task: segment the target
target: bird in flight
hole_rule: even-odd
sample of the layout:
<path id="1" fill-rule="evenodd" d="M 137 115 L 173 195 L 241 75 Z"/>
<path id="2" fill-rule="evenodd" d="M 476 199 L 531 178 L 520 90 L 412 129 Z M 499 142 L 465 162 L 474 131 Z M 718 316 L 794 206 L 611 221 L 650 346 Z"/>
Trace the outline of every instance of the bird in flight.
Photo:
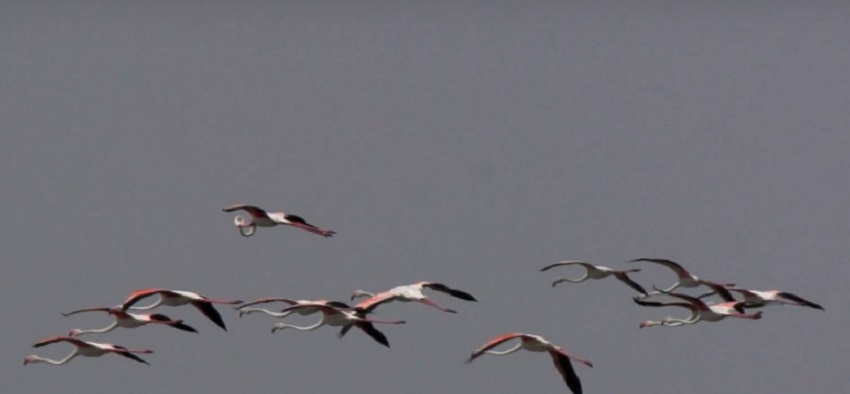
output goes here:
<path id="1" fill-rule="evenodd" d="M 45 358 L 35 355 L 26 356 L 23 365 L 34 363 L 46 363 L 54 365 L 62 365 L 67 363 L 74 358 L 78 356 L 91 357 L 99 357 L 109 353 L 113 353 L 131 359 L 140 363 L 149 364 L 149 363 L 135 354 L 149 354 L 154 352 L 151 350 L 130 350 L 122 346 L 107 343 L 103 343 L 84 341 L 75 337 L 59 336 L 43 339 L 32 346 L 37 348 L 54 343 L 63 342 L 67 342 L 75 345 L 75 350 L 63 359 L 56 360 Z"/>
<path id="2" fill-rule="evenodd" d="M 551 264 L 540 269 L 541 272 L 552 268 L 562 266 L 579 265 L 585 268 L 585 274 L 581 277 L 577 279 L 559 278 L 552 282 L 552 288 L 563 282 L 580 283 L 589 279 L 603 279 L 613 275 L 616 278 L 638 292 L 646 296 L 648 295 L 647 291 L 642 286 L 631 279 L 627 274 L 641 271 L 641 269 L 618 270 L 603 266 L 590 264 L 585 262 L 571 260 L 569 261 L 562 261 L 558 263 Z"/>
<path id="3" fill-rule="evenodd" d="M 470 363 L 483 354 L 488 354 L 500 356 L 504 356 L 515 352 L 522 349 L 534 352 L 548 352 L 551 357 L 556 368 L 558 370 L 570 391 L 574 394 L 583 394 L 582 385 L 580 380 L 573 367 L 571 360 L 593 367 L 593 365 L 589 360 L 572 355 L 564 349 L 549 342 L 541 336 L 515 332 L 500 335 L 493 338 L 479 348 L 472 352 L 466 362 Z M 515 346 L 504 351 L 494 351 L 490 349 L 515 338 L 519 338 L 520 342 Z"/>
<path id="4" fill-rule="evenodd" d="M 296 215 L 283 212 L 268 212 L 256 206 L 240 204 L 224 207 L 223 212 L 230 212 L 238 210 L 244 210 L 250 215 L 250 219 L 246 219 L 240 215 L 235 216 L 234 221 L 235 225 L 239 228 L 240 234 L 245 237 L 249 237 L 255 234 L 257 227 L 274 227 L 280 225 L 287 225 L 329 238 L 337 233 L 335 231 L 327 229 L 322 229 L 307 222 L 303 217 Z"/>
<path id="5" fill-rule="evenodd" d="M 206 297 L 194 292 L 179 290 L 153 288 L 151 289 L 144 289 L 133 292 L 129 296 L 120 306 L 120 310 L 125 311 L 129 309 L 138 310 L 149 310 L 161 305 L 176 307 L 190 304 L 195 307 L 208 318 L 225 331 L 227 331 L 225 324 L 220 314 L 212 304 L 228 304 L 232 305 L 244 303 L 240 300 L 219 300 Z M 143 299 L 159 294 L 159 300 L 150 305 L 142 307 L 134 307 L 133 305 Z"/>

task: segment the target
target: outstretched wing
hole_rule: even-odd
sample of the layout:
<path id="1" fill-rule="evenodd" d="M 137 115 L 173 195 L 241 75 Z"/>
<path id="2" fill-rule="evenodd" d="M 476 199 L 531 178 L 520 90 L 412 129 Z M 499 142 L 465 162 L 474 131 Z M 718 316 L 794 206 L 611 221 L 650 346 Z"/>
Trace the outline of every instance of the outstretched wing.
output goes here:
<path id="1" fill-rule="evenodd" d="M 559 371 L 567 386 L 573 394 L 583 394 L 581 382 L 574 369 L 570 359 L 568 356 L 560 352 L 554 351 L 550 351 L 549 353 L 557 370 Z"/>
<path id="2" fill-rule="evenodd" d="M 658 307 L 675 306 L 682 307 L 693 310 L 695 308 L 692 304 L 680 302 L 672 302 L 666 303 L 654 301 L 647 301 L 639 299 L 640 298 L 633 297 L 633 301 L 639 305 L 643 306 L 652 307 Z"/>
<path id="3" fill-rule="evenodd" d="M 121 310 L 125 311 L 131 306 L 141 300 L 145 298 L 153 296 L 153 295 L 166 293 L 172 291 L 165 289 L 155 289 L 144 289 L 135 291 L 129 295 L 127 299 L 121 304 Z"/>
<path id="4" fill-rule="evenodd" d="M 76 338 L 64 336 L 55 336 L 51 337 L 45 338 L 32 345 L 36 348 L 44 346 L 50 344 L 63 341 L 71 343 L 78 346 L 85 346 L 86 344 L 85 342 Z"/>
<path id="5" fill-rule="evenodd" d="M 140 357 L 136 355 L 129 352 L 125 351 L 119 349 L 118 351 L 114 351 L 113 353 L 123 356 L 138 362 L 141 363 L 145 364 L 150 365 L 149 363 Z"/>
<path id="6" fill-rule="evenodd" d="M 596 268 L 593 265 L 582 261 L 574 260 L 566 260 L 568 261 L 563 261 L 556 263 L 551 264 L 544 267 L 539 270 L 541 271 L 545 271 L 555 267 L 561 266 L 576 265 L 576 264 L 581 265 L 587 268 Z"/>
<path id="7" fill-rule="evenodd" d="M 820 305 L 804 299 L 794 294 L 787 292 L 779 292 L 777 295 L 780 297 L 799 303 L 802 305 L 821 310 L 826 310 Z"/>
<path id="8" fill-rule="evenodd" d="M 677 276 L 680 278 L 690 277 L 690 273 L 679 264 L 670 260 L 665 259 L 647 258 L 637 258 L 639 259 L 630 260 L 630 262 L 640 262 L 638 261 L 646 262 L 650 262 L 662 265 L 671 269 L 676 272 Z"/>
<path id="9" fill-rule="evenodd" d="M 462 299 L 468 301 L 473 301 L 477 302 L 477 300 L 470 294 L 461 290 L 453 289 L 443 284 L 439 283 L 427 283 L 422 286 L 437 291 L 445 293 L 450 295 L 456 298 Z"/>
<path id="10" fill-rule="evenodd" d="M 224 212 L 230 212 L 238 210 L 244 210 L 253 217 L 257 218 L 260 217 L 269 217 L 266 211 L 256 206 L 243 204 L 234 204 L 236 205 L 231 205 L 224 208 L 223 209 Z"/>

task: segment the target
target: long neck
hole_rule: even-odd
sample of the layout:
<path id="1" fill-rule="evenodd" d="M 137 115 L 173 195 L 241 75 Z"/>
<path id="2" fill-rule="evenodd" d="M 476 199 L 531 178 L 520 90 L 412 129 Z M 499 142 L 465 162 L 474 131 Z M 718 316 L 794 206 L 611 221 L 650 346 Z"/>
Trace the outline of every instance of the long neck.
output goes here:
<path id="1" fill-rule="evenodd" d="M 308 326 L 283 325 L 286 327 L 291 328 L 298 330 L 305 331 L 307 331 L 314 330 L 324 325 L 325 323 L 325 319 L 323 318 L 315 324 Z"/>
<path id="2" fill-rule="evenodd" d="M 517 351 L 521 349 L 522 345 L 522 343 L 520 343 L 507 350 L 503 351 L 487 351 L 484 353 L 500 356 L 507 355 Z"/>
<path id="3" fill-rule="evenodd" d="M 240 314 L 248 314 L 256 312 L 260 312 L 275 317 L 281 318 L 287 316 L 292 313 L 292 311 L 282 312 L 274 312 L 264 308 L 259 308 L 248 307 L 240 309 Z"/>
<path id="4" fill-rule="evenodd" d="M 147 306 L 142 307 L 132 306 L 127 309 L 140 310 L 149 310 L 154 308 L 162 304 L 162 299 L 160 299 L 152 304 Z"/>
<path id="5" fill-rule="evenodd" d="M 74 349 L 74 351 L 64 358 L 59 360 L 54 360 L 37 356 L 33 357 L 41 362 L 43 362 L 48 363 L 54 365 L 62 365 L 67 363 L 72 359 L 78 355 L 78 351 Z"/>
<path id="6" fill-rule="evenodd" d="M 117 320 L 110 325 L 106 327 L 100 329 L 80 330 L 75 333 L 76 336 L 88 334 L 93 333 L 103 333 L 111 331 L 117 327 Z"/>

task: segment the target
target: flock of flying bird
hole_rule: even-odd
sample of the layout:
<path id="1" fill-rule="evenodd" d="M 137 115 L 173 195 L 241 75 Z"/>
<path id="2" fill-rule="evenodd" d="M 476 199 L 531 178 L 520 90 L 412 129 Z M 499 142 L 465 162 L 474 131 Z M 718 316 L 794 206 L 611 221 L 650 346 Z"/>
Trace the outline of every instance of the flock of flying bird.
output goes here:
<path id="1" fill-rule="evenodd" d="M 434 302 L 422 292 L 426 289 L 444 293 L 465 301 L 478 301 L 471 294 L 440 283 L 422 281 L 376 293 L 355 289 L 349 299 L 365 298 L 352 306 L 345 302 L 329 300 L 295 300 L 287 298 L 263 298 L 250 302 L 215 299 L 190 291 L 165 289 L 145 289 L 132 292 L 125 301 L 116 306 L 79 309 L 62 315 L 67 316 L 88 312 L 104 312 L 114 317 L 113 323 L 104 328 L 87 330 L 73 329 L 66 335 L 46 338 L 34 344 L 36 348 L 59 342 L 67 342 L 75 346 L 74 350 L 63 359 L 55 360 L 33 355 L 25 356 L 24 365 L 32 363 L 65 364 L 77 356 L 96 357 L 111 353 L 126 357 L 141 363 L 149 364 L 137 354 L 149 354 L 154 351 L 147 349 L 130 349 L 115 344 L 86 341 L 79 338 L 84 335 L 109 332 L 119 327 L 134 328 L 151 324 L 165 325 L 179 330 L 197 333 L 196 329 L 184 323 L 182 319 L 173 319 L 161 313 L 133 312 L 150 310 L 162 305 L 173 307 L 192 305 L 215 324 L 226 331 L 224 320 L 213 304 L 235 305 L 240 317 L 254 313 L 262 313 L 278 318 L 283 318 L 293 313 L 304 316 L 321 313 L 321 319 L 315 324 L 303 327 L 279 322 L 272 326 L 271 333 L 288 328 L 305 331 L 315 330 L 324 325 L 341 328 L 337 336 L 342 337 L 354 326 L 382 345 L 390 347 L 387 337 L 374 324 L 406 324 L 404 320 L 380 320 L 367 317 L 379 306 L 393 301 L 421 303 L 447 313 L 458 313 Z M 791 293 L 777 290 L 759 291 L 737 287 L 734 283 L 721 283 L 700 278 L 673 261 L 653 258 L 638 258 L 629 262 L 647 262 L 664 266 L 676 272 L 678 281 L 668 288 L 649 291 L 629 277 L 630 273 L 640 272 L 640 268 L 616 269 L 579 261 L 564 261 L 543 267 L 540 272 L 563 266 L 582 266 L 586 273 L 578 279 L 559 278 L 552 282 L 553 288 L 562 282 L 578 283 L 592 279 L 597 280 L 613 276 L 627 285 L 638 293 L 632 300 L 639 305 L 649 307 L 662 307 L 673 306 L 688 309 L 691 315 L 682 318 L 666 317 L 659 321 L 645 320 L 638 327 L 661 326 L 674 327 L 702 322 L 716 322 L 729 317 L 754 320 L 762 318 L 762 312 L 747 313 L 747 309 L 761 308 L 770 305 L 794 305 L 823 310 L 822 306 Z M 579 394 L 583 392 L 581 382 L 572 365 L 572 361 L 593 367 L 589 360 L 571 354 L 561 347 L 551 343 L 539 335 L 515 332 L 495 336 L 470 354 L 466 362 L 471 362 L 483 354 L 506 355 L 520 350 L 548 352 L 571 393 Z M 233 205 L 224 208 L 225 213 L 244 209 L 251 217 L 235 216 L 234 223 L 242 236 L 249 237 L 255 234 L 257 227 L 291 226 L 326 237 L 332 237 L 337 232 L 314 226 L 299 216 L 282 212 L 269 212 L 252 205 Z M 707 287 L 711 290 L 696 297 L 681 293 L 677 289 Z M 276 302 L 287 304 L 282 310 L 272 310 L 255 306 Z M 515 346 L 503 351 L 490 350 L 513 339 L 520 340 Z M 158 300 L 147 306 L 135 306 L 139 301 L 159 295 Z M 665 295 L 676 300 L 671 302 L 653 301 L 648 299 L 659 295 Z M 717 295 L 723 300 L 719 303 L 706 302 L 702 299 Z M 735 299 L 733 293 L 740 294 L 742 299 Z"/>

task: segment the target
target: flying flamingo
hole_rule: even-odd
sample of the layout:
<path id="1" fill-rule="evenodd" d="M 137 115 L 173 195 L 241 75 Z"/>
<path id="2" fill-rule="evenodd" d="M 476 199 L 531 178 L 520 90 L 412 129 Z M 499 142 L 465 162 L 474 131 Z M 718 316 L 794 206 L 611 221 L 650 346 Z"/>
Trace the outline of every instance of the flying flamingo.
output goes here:
<path id="1" fill-rule="evenodd" d="M 678 277 L 678 281 L 670 287 L 663 291 L 670 292 L 680 287 L 689 288 L 694 288 L 703 285 L 718 284 L 715 282 L 703 279 L 702 279 L 691 273 L 679 264 L 667 259 L 645 258 L 640 258 L 629 261 L 632 262 L 636 262 L 640 261 L 645 262 L 650 262 L 662 265 L 674 271 Z M 646 296 L 662 293 L 661 289 L 647 294 Z M 731 287 L 735 286 L 735 283 L 722 284 L 727 287 Z"/>
<path id="2" fill-rule="evenodd" d="M 421 281 L 410 285 L 399 286 L 376 294 L 360 290 L 355 290 L 351 296 L 351 301 L 358 297 L 368 297 L 368 298 L 356 304 L 354 308 L 370 311 L 382 304 L 393 301 L 408 302 L 418 302 L 435 308 L 445 312 L 454 313 L 458 313 L 454 310 L 445 308 L 428 299 L 423 293 L 423 289 L 427 288 L 448 294 L 453 297 L 468 301 L 478 302 L 471 294 L 460 290 L 454 289 L 440 283 Z"/>
<path id="3" fill-rule="evenodd" d="M 729 288 L 728 290 L 742 294 L 747 308 L 758 308 L 773 304 L 785 304 L 809 307 L 815 309 L 824 310 L 824 308 L 820 305 L 804 299 L 792 293 L 777 290 L 761 291 L 739 288 Z M 713 290 L 697 297 L 701 299 L 708 296 L 714 295 L 717 291 Z"/>
<path id="4" fill-rule="evenodd" d="M 139 310 L 149 310 L 161 305 L 176 307 L 191 304 L 222 329 L 227 331 L 225 324 L 221 316 L 212 304 L 229 304 L 231 305 L 240 304 L 244 301 L 238 300 L 231 301 L 225 300 L 212 299 L 190 291 L 162 289 L 155 288 L 153 289 L 144 289 L 133 292 L 120 306 L 120 310 L 125 311 L 128 309 Z M 145 298 L 152 296 L 157 294 L 161 296 L 157 302 L 144 307 L 133 307 L 132 305 Z"/>
<path id="5" fill-rule="evenodd" d="M 575 394 L 582 394 L 582 385 L 572 365 L 571 360 L 593 367 L 593 365 L 589 360 L 575 356 L 569 353 L 564 349 L 549 342 L 541 336 L 521 333 L 507 333 L 495 337 L 476 350 L 472 352 L 466 362 L 470 363 L 478 357 L 484 354 L 489 354 L 501 356 L 507 355 L 522 349 L 534 352 L 548 352 L 557 368 L 571 392 Z M 519 338 L 520 342 L 516 346 L 504 351 L 494 351 L 490 349 L 515 338 Z"/>
<path id="6" fill-rule="evenodd" d="M 24 365 L 42 362 L 57 365 L 62 365 L 67 363 L 76 356 L 93 357 L 99 357 L 108 353 L 114 353 L 134 360 L 141 363 L 148 364 L 148 362 L 133 353 L 144 354 L 149 354 L 154 352 L 151 350 L 130 350 L 124 347 L 112 344 L 84 341 L 73 337 L 57 336 L 44 339 L 33 345 L 33 347 L 41 347 L 50 344 L 63 341 L 75 345 L 76 349 L 66 357 L 60 360 L 54 360 L 34 355 L 27 356 L 24 360 Z"/>
<path id="7" fill-rule="evenodd" d="M 250 219 L 246 219 L 239 215 L 234 218 L 234 223 L 239 229 L 241 235 L 248 237 L 254 235 L 257 227 L 274 227 L 280 225 L 287 225 L 311 232 L 326 237 L 330 237 L 337 233 L 334 230 L 322 229 L 306 222 L 304 218 L 297 215 L 280 212 L 268 212 L 256 206 L 240 204 L 236 204 L 223 208 L 223 212 L 230 212 L 238 210 L 244 210 L 250 215 Z"/>
<path id="8" fill-rule="evenodd" d="M 635 282 L 628 277 L 628 273 L 637 272 L 641 271 L 641 269 L 618 270 L 603 266 L 595 265 L 584 262 L 583 261 L 563 261 L 543 267 L 540 271 L 545 271 L 558 266 L 580 265 L 585 268 L 585 275 L 577 279 L 559 278 L 552 282 L 552 288 L 562 282 L 579 283 L 589 279 L 601 279 L 606 278 L 612 275 L 619 280 L 643 295 L 648 296 L 646 290 L 639 284 Z"/>
<path id="9" fill-rule="evenodd" d="M 655 307 L 675 306 L 687 308 L 692 312 L 690 317 L 683 319 L 674 319 L 668 318 L 666 322 L 671 323 L 679 322 L 683 324 L 693 324 L 699 321 L 716 322 L 724 319 L 730 317 L 754 320 L 761 319 L 762 315 L 761 311 L 754 314 L 746 314 L 744 309 L 745 305 L 745 301 L 733 301 L 709 305 L 696 298 L 684 294 L 664 291 L 656 288 L 656 290 L 667 295 L 681 299 L 688 302 L 671 302 L 667 303 L 650 301 L 646 301 L 636 297 L 632 298 L 634 302 L 642 306 Z M 645 321 L 640 324 L 640 328 L 659 324 L 659 322 Z M 662 324 L 665 325 L 673 326 L 681 324 Z"/>
<path id="10" fill-rule="evenodd" d="M 249 307 L 252 305 L 276 302 L 282 302 L 289 305 L 316 304 L 328 305 L 343 309 L 348 309 L 352 308 L 348 304 L 339 301 L 319 300 L 295 300 L 287 298 L 263 298 L 235 307 L 239 312 L 240 318 L 244 315 L 259 312 L 278 318 L 282 318 L 294 312 L 299 315 L 305 316 L 320 312 L 320 309 L 315 307 L 305 308 L 284 312 L 276 312 L 263 308 Z"/>
<path id="11" fill-rule="evenodd" d="M 103 333 L 111 331 L 118 327 L 129 328 L 134 328 L 149 324 L 162 324 L 185 331 L 197 333 L 197 330 L 190 326 L 183 323 L 182 320 L 173 320 L 167 316 L 162 314 L 139 314 L 131 313 L 120 310 L 120 307 L 96 307 L 77 310 L 67 313 L 61 313 L 66 317 L 79 313 L 99 311 L 100 312 L 106 312 L 114 317 L 114 322 L 110 325 L 101 329 L 82 330 L 78 329 L 72 329 L 68 335 L 74 337 L 92 333 Z"/>
<path id="12" fill-rule="evenodd" d="M 306 304 L 294 305 L 286 308 L 282 311 L 285 312 L 308 308 L 318 308 L 323 314 L 322 320 L 313 325 L 304 327 L 291 325 L 281 322 L 274 325 L 271 330 L 272 333 L 287 328 L 291 328 L 303 331 L 309 331 L 317 329 L 323 325 L 338 326 L 354 325 L 362 330 L 376 341 L 386 347 L 390 347 L 389 343 L 385 335 L 374 327 L 373 323 L 386 324 L 405 324 L 405 321 L 388 321 L 371 319 L 359 316 L 354 312 L 319 303 L 311 304 Z"/>

